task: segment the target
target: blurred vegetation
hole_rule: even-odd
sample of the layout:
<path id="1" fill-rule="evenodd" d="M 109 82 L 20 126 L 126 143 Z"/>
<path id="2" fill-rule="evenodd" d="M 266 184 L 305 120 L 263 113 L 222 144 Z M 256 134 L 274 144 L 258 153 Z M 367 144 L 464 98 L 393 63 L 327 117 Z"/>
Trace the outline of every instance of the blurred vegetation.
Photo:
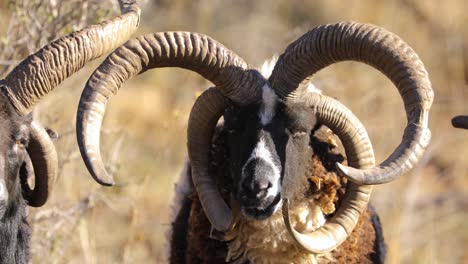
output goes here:
<path id="1" fill-rule="evenodd" d="M 380 1 L 364 0 L 360 1 L 318 0 L 311 1 L 249 0 L 228 1 L 222 0 L 154 0 L 144 2 L 141 25 L 138 35 L 157 31 L 178 30 L 201 32 L 211 36 L 243 57 L 247 62 L 257 66 L 275 54 L 280 54 L 288 44 L 317 25 L 347 20 L 377 24 L 397 34 L 413 47 L 427 67 L 435 92 L 435 101 L 431 112 L 430 127 L 433 134 L 432 142 L 419 166 L 400 180 L 375 188 L 372 201 L 381 217 L 388 249 L 387 263 L 468 263 L 468 226 L 466 222 L 468 210 L 468 132 L 451 128 L 450 119 L 454 114 L 468 114 L 468 17 L 466 13 L 468 3 L 464 0 L 433 1 L 415 0 Z M 165 232 L 169 226 L 169 215 L 174 183 L 177 179 L 186 155 L 186 124 L 189 112 L 197 93 L 211 85 L 193 72 L 175 69 L 153 70 L 129 81 L 109 105 L 103 128 L 102 149 L 104 157 L 117 179 L 118 187 L 101 188 L 92 180 L 82 163 L 75 139 L 75 113 L 80 94 L 86 80 L 100 62 L 94 62 L 64 83 L 36 107 L 36 114 L 42 123 L 57 130 L 61 136 L 56 143 L 60 158 L 61 174 L 51 200 L 45 207 L 31 210 L 31 221 L 34 226 L 33 246 L 34 263 L 119 263 L 162 262 L 167 252 Z M 326 94 L 339 98 L 362 120 L 372 139 L 378 161 L 384 160 L 399 143 L 405 124 L 403 105 L 397 91 L 382 74 L 368 66 L 352 62 L 344 62 L 327 68 L 314 76 L 313 81 Z M 58 36 L 117 13 L 116 1 L 47 1 L 46 7 L 30 8 L 31 1 L 5 1 L 0 1 L 0 24 L 13 26 L 0 27 L 0 72 L 4 73 L 21 58 Z M 62 27 L 52 28 L 46 23 L 66 18 Z M 60 3 L 64 9 L 55 14 L 51 7 Z M 26 42 L 20 40 L 25 37 L 30 39 Z"/>
<path id="2" fill-rule="evenodd" d="M 0 39 L 0 54 L 2 69 L 0 76 L 5 75 L 21 60 L 44 45 L 59 37 L 80 29 L 91 23 L 97 23 L 99 18 L 106 17 L 111 13 L 112 2 L 107 0 L 108 4 L 105 8 L 102 4 L 107 1 L 85 1 L 77 0 L 57 1 L 17 0 L 15 1 L 1 1 L 0 6 L 3 10 L 8 7 L 10 12 L 10 17 L 3 13 L 0 22 L 7 27 L 0 29 L 1 36 Z M 118 10 L 117 2 L 115 1 L 114 9 Z"/>

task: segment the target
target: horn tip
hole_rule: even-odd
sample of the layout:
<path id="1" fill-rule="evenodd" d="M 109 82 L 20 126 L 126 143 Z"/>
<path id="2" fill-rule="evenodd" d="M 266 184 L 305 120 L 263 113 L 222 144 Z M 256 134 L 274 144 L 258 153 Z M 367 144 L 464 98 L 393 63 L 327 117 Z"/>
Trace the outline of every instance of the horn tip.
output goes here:
<path id="1" fill-rule="evenodd" d="M 340 176 L 342 176 L 354 181 L 355 180 L 351 174 L 351 172 L 350 172 L 352 168 L 348 166 L 342 164 L 338 162 L 335 163 L 336 167 L 336 168 Z"/>
<path id="2" fill-rule="evenodd" d="M 94 177 L 95 181 L 101 185 L 108 187 L 111 187 L 115 185 L 115 182 L 112 176 L 109 176 L 104 178 L 100 177 Z"/>
<path id="3" fill-rule="evenodd" d="M 455 116 L 451 121 L 452 125 L 456 128 L 459 128 L 468 129 L 468 116 L 463 116 L 459 115 L 461 116 Z"/>
<path id="4" fill-rule="evenodd" d="M 282 213 L 284 222 L 289 232 L 291 233 L 292 232 L 291 228 L 292 229 L 289 212 L 289 200 L 288 198 L 284 198 L 283 200 Z"/>
<path id="5" fill-rule="evenodd" d="M 225 232 L 229 231 L 231 224 L 232 220 L 230 219 L 224 223 L 218 223 L 214 221 L 210 222 L 212 223 L 212 228 L 216 230 L 218 231 L 216 232 Z"/>
<path id="6" fill-rule="evenodd" d="M 360 172 L 360 170 L 344 165 L 340 163 L 336 162 L 335 164 L 339 175 L 345 177 L 349 180 L 356 184 L 360 185 L 364 185 L 368 184 L 362 176 Z"/>

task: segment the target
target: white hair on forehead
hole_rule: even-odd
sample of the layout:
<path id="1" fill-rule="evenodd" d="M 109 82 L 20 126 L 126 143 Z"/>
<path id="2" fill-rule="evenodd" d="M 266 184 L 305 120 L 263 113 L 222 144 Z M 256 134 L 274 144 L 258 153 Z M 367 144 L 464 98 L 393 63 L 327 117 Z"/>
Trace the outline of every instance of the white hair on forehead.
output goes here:
<path id="1" fill-rule="evenodd" d="M 274 56 L 270 59 L 265 61 L 260 68 L 260 72 L 264 78 L 268 79 L 270 77 L 278 58 L 277 56 Z"/>
<path id="2" fill-rule="evenodd" d="M 259 117 L 262 125 L 266 125 L 270 123 L 273 118 L 275 114 L 276 105 L 278 98 L 272 88 L 271 88 L 267 82 L 262 88 L 262 102 L 261 107 L 259 113 Z M 269 78 L 272 72 L 278 58 L 275 56 L 270 59 L 271 60 L 266 60 L 260 68 L 260 71 L 264 78 Z"/>
<path id="3" fill-rule="evenodd" d="M 259 113 L 259 117 L 262 125 L 266 125 L 270 123 L 275 115 L 276 108 L 278 97 L 267 82 L 262 88 L 262 102 L 261 107 Z M 273 56 L 271 59 L 265 61 L 260 68 L 260 71 L 264 78 L 268 79 L 271 75 L 278 58 L 277 56 Z M 300 84 L 300 89 L 304 89 L 308 92 L 322 94 L 322 91 L 315 86 L 311 81 L 307 80 Z"/>
<path id="4" fill-rule="evenodd" d="M 262 101 L 260 110 L 259 114 L 260 120 L 262 125 L 266 125 L 269 124 L 275 115 L 276 106 L 278 99 L 278 98 L 274 91 L 270 87 L 267 83 L 262 88 Z"/>

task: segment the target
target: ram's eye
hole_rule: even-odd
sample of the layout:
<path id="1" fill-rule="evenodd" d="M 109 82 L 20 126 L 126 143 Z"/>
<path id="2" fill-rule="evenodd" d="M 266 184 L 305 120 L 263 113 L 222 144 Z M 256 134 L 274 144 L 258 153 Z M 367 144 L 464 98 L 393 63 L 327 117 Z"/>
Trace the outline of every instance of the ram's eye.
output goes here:
<path id="1" fill-rule="evenodd" d="M 302 131 L 295 131 L 293 135 L 292 133 L 292 137 L 296 139 L 302 138 L 301 139 L 307 136 L 308 134 L 306 132 Z"/>
<path id="2" fill-rule="evenodd" d="M 299 136 L 303 136 L 307 135 L 307 132 L 303 131 L 297 131 L 293 134 Z"/>
<path id="3" fill-rule="evenodd" d="M 16 141 L 16 145 L 21 148 L 25 148 L 25 147 L 27 144 L 28 143 L 26 139 L 22 138 L 23 139 L 17 139 Z"/>

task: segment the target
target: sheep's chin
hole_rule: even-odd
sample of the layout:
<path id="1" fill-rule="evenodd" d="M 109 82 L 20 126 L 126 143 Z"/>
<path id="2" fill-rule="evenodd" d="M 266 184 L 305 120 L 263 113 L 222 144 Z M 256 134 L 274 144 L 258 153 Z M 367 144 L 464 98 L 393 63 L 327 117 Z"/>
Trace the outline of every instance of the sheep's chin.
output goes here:
<path id="1" fill-rule="evenodd" d="M 257 220 L 262 220 L 266 219 L 272 215 L 276 212 L 281 208 L 282 204 L 281 194 L 278 194 L 275 198 L 272 203 L 265 207 L 264 208 L 260 207 L 242 207 L 241 205 L 241 211 L 244 216 L 250 219 Z"/>

